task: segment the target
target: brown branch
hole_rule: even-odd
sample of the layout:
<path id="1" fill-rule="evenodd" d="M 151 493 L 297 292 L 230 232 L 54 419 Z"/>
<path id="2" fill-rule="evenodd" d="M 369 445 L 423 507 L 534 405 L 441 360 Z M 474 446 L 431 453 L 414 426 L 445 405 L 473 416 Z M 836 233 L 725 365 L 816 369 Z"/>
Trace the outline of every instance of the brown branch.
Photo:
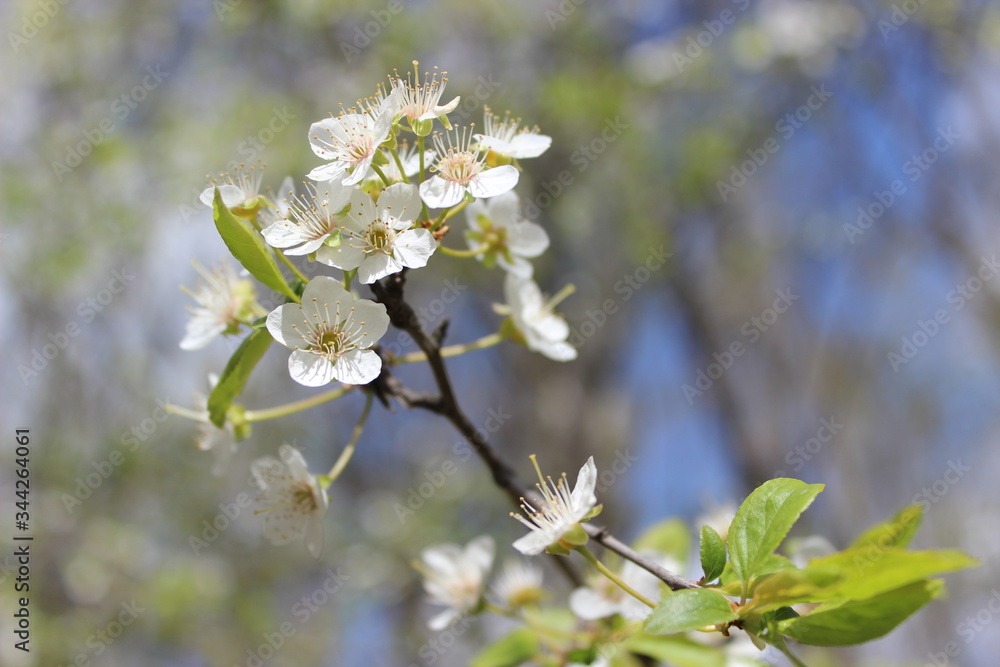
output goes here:
<path id="1" fill-rule="evenodd" d="M 516 507 L 520 506 L 522 500 L 533 495 L 519 479 L 513 468 L 503 460 L 467 417 L 458 404 L 449 375 L 440 352 L 447 325 L 441 325 L 431 336 L 425 332 L 411 306 L 405 301 L 403 293 L 406 276 L 405 270 L 373 283 L 371 289 L 377 300 L 385 306 L 393 326 L 408 333 L 426 356 L 438 389 L 438 395 L 413 392 L 391 375 L 389 364 L 384 363 L 382 375 L 375 382 L 373 388 L 384 402 L 390 395 L 409 408 L 421 408 L 445 417 L 466 439 L 486 465 L 498 487 L 505 492 Z M 672 573 L 632 549 L 616 538 L 605 528 L 584 524 L 585 530 L 594 541 L 645 569 L 662 580 L 673 590 L 699 588 L 697 584 Z M 575 585 L 582 585 L 582 578 L 566 559 L 555 556 L 556 563 Z"/>

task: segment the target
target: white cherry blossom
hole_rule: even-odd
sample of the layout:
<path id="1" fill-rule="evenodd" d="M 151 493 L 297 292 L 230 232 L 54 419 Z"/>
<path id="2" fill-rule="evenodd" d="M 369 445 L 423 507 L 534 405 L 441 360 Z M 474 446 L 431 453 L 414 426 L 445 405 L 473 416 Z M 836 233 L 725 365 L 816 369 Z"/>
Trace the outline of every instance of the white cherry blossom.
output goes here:
<path id="1" fill-rule="evenodd" d="M 293 350 L 289 358 L 289 371 L 293 380 L 306 386 L 322 386 L 333 381 L 356 385 L 368 384 L 380 374 L 382 363 L 378 355 L 370 349 L 387 330 L 389 321 L 385 306 L 368 300 L 358 299 L 344 289 L 340 282 L 329 276 L 320 276 L 312 280 L 305 288 L 300 304 L 293 303 L 281 305 L 267 316 L 267 329 L 279 343 Z"/>
<path id="2" fill-rule="evenodd" d="M 340 221 L 341 243 L 335 247 L 324 248 L 322 256 L 317 255 L 318 261 L 343 270 L 358 269 L 358 279 L 366 285 L 406 268 L 419 268 L 424 266 L 437 247 L 437 243 L 430 231 L 422 228 L 411 229 L 421 210 L 420 200 L 415 186 L 404 183 L 395 183 L 381 192 L 377 205 L 368 194 L 359 190 L 352 191 L 350 198 L 350 212 Z"/>
<path id="3" fill-rule="evenodd" d="M 304 537 L 308 551 L 315 559 L 320 556 L 323 546 L 323 521 L 328 509 L 328 498 L 315 476 L 309 473 L 306 463 L 300 452 L 288 444 L 283 444 L 279 450 L 280 460 L 270 457 L 258 459 L 252 463 L 251 468 L 259 493 L 257 499 L 260 508 L 256 513 L 264 515 L 264 537 L 274 545 L 283 545 L 296 538 Z"/>
<path id="4" fill-rule="evenodd" d="M 345 185 L 357 184 L 367 177 L 376 152 L 381 144 L 387 139 L 391 129 L 393 116 L 390 104 L 375 117 L 369 112 L 355 113 L 346 113 L 314 123 L 309 129 L 309 142 L 315 154 L 330 162 L 312 170 L 307 177 L 317 181 L 331 181 Z"/>
<path id="5" fill-rule="evenodd" d="M 575 486 L 571 492 L 565 473 L 556 482 L 551 479 L 540 481 L 537 487 L 542 496 L 538 508 L 532 506 L 527 500 L 523 500 L 521 506 L 526 516 L 515 514 L 511 515 L 531 530 L 529 533 L 513 543 L 514 548 L 526 555 L 537 555 L 559 542 L 565 534 L 586 518 L 594 508 L 597 502 L 595 491 L 597 476 L 596 466 L 591 456 L 581 469 Z"/>
<path id="6" fill-rule="evenodd" d="M 180 343 L 181 350 L 194 350 L 202 348 L 220 334 L 236 334 L 241 324 L 250 323 L 259 309 L 253 284 L 250 280 L 239 277 L 230 263 L 225 261 L 209 271 L 196 262 L 191 263 L 204 281 L 193 291 L 182 288 L 196 301 L 197 306 L 190 309 L 192 314 L 186 325 L 186 333 Z"/>
<path id="7" fill-rule="evenodd" d="M 484 133 L 474 135 L 480 149 L 492 152 L 506 158 L 519 159 L 539 157 L 551 146 L 552 138 L 548 136 L 539 134 L 538 127 L 519 129 L 521 119 L 512 119 L 508 113 L 502 119 L 486 108 L 484 115 Z"/>
<path id="8" fill-rule="evenodd" d="M 465 235 L 470 249 L 487 248 L 476 257 L 488 266 L 496 263 L 506 270 L 522 278 L 531 278 L 534 269 L 527 259 L 539 256 L 549 245 L 549 237 L 541 226 L 522 218 L 519 211 L 519 198 L 513 190 L 484 202 L 476 200 L 465 209 L 469 228 Z"/>
<path id="9" fill-rule="evenodd" d="M 431 121 L 436 118 L 442 118 L 455 109 L 460 101 L 460 97 L 456 97 L 444 105 L 439 104 L 447 83 L 446 72 L 439 72 L 435 66 L 433 74 L 425 73 L 422 83 L 418 71 L 418 63 L 414 60 L 414 79 L 408 74 L 405 81 L 397 73 L 390 77 L 392 89 L 397 96 L 400 115 L 407 118 L 412 126 L 420 121 Z"/>
<path id="10" fill-rule="evenodd" d="M 528 348 L 557 361 L 568 361 L 576 358 L 577 350 L 567 342 L 570 333 L 569 327 L 564 319 L 553 312 L 553 306 L 545 301 L 538 285 L 530 279 L 521 278 L 513 273 L 508 273 L 505 280 L 504 291 L 512 322 L 514 326 L 523 338 Z"/>
<path id="11" fill-rule="evenodd" d="M 418 568 L 424 576 L 424 587 L 433 602 L 448 607 L 432 618 L 428 626 L 434 630 L 443 630 L 467 613 L 474 611 L 483 596 L 486 578 L 494 560 L 495 546 L 493 539 L 488 536 L 481 536 L 469 542 L 464 548 L 455 544 L 443 544 L 424 550 Z"/>
<path id="12" fill-rule="evenodd" d="M 503 568 L 494 581 L 492 588 L 494 595 L 508 608 L 515 609 L 524 605 L 538 602 L 544 595 L 542 571 L 529 563 L 519 559 L 506 560 Z"/>
<path id="13" fill-rule="evenodd" d="M 201 192 L 199 198 L 200 202 L 212 209 L 214 203 L 214 191 L 217 186 L 224 205 L 231 209 L 252 208 L 257 204 L 256 199 L 261 195 L 261 186 L 263 175 L 263 165 L 259 163 L 249 165 L 241 164 L 234 172 L 222 174 L 217 178 L 210 179 L 211 185 Z"/>
<path id="14" fill-rule="evenodd" d="M 461 202 L 467 193 L 476 198 L 490 198 L 512 190 L 518 182 L 520 172 L 510 164 L 490 168 L 486 162 L 486 154 L 471 146 L 472 137 L 468 128 L 456 128 L 452 133 L 433 135 L 437 158 L 431 169 L 436 174 L 420 184 L 420 195 L 427 207 L 437 209 L 451 207 Z"/>
<path id="15" fill-rule="evenodd" d="M 353 189 L 336 183 L 327 183 L 321 191 L 310 184 L 307 185 L 307 195 L 294 200 L 285 209 L 286 217 L 277 220 L 262 230 L 263 239 L 272 247 L 283 249 L 286 255 L 293 256 L 315 253 L 318 261 L 323 261 L 329 254 L 331 240 L 339 239 L 340 213 L 349 203 Z"/>

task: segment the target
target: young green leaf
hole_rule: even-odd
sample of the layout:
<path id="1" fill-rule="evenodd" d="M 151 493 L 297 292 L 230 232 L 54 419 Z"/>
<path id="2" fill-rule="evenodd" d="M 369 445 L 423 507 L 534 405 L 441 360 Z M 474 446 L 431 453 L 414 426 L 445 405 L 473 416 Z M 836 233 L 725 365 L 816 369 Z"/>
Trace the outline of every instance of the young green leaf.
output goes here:
<path id="1" fill-rule="evenodd" d="M 721 537 L 712 527 L 706 525 L 701 528 L 700 543 L 700 556 L 705 582 L 712 582 L 720 576 L 725 568 L 726 562 L 726 546 Z"/>
<path id="2" fill-rule="evenodd" d="M 736 615 L 728 598 L 714 591 L 706 589 L 687 589 L 673 592 L 663 598 L 645 622 L 645 630 L 651 634 L 669 634 L 689 631 L 708 626 L 722 624 L 737 619 Z"/>
<path id="3" fill-rule="evenodd" d="M 489 645 L 469 662 L 470 667 L 513 667 L 521 665 L 535 654 L 538 649 L 538 639 L 532 631 L 526 628 L 520 628 L 510 633 L 493 643 Z"/>
<path id="4" fill-rule="evenodd" d="M 207 406 L 211 422 L 220 429 L 224 425 L 227 411 L 234 400 L 241 392 L 253 369 L 270 346 L 273 338 L 265 328 L 252 331 L 232 355 L 218 381 L 209 396 Z"/>
<path id="5" fill-rule="evenodd" d="M 751 493 L 738 510 L 729 530 L 728 537 L 729 555 L 733 573 L 745 586 L 758 572 L 758 568 L 777 549 L 801 514 L 824 488 L 822 484 L 809 485 L 796 479 L 780 478 L 768 481 Z"/>
<path id="6" fill-rule="evenodd" d="M 915 504 L 906 507 L 901 510 L 889 521 L 875 525 L 859 536 L 851 546 L 855 547 L 876 546 L 880 548 L 896 547 L 904 547 L 908 546 L 922 523 L 923 513 L 920 505 Z"/>
<path id="7" fill-rule="evenodd" d="M 857 644 L 869 641 L 887 634 L 920 608 L 943 592 L 944 584 L 941 580 L 923 580 L 863 601 L 849 602 L 836 606 L 823 605 L 807 615 L 778 622 L 778 630 L 800 643 L 823 646 L 840 646 Z"/>
<path id="8" fill-rule="evenodd" d="M 250 274 L 264 285 L 286 296 L 296 298 L 295 294 L 284 278 L 272 254 L 257 231 L 245 219 L 235 216 L 223 202 L 218 188 L 216 188 L 214 198 L 214 218 L 217 229 L 231 253 Z"/>

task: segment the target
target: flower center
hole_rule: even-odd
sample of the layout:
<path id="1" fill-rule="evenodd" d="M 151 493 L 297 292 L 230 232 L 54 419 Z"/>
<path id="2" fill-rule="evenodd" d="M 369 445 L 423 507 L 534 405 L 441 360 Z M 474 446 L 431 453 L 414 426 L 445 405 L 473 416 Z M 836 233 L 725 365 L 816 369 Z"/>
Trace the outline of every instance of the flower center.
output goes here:
<path id="1" fill-rule="evenodd" d="M 436 167 L 442 177 L 455 182 L 463 186 L 467 186 L 471 180 L 483 170 L 483 165 L 476 154 L 470 151 L 456 151 L 442 158 Z"/>
<path id="2" fill-rule="evenodd" d="M 367 240 L 372 250 L 376 252 L 381 251 L 385 251 L 391 244 L 392 240 L 388 231 L 384 226 L 377 224 L 370 229 Z"/>
<path id="3" fill-rule="evenodd" d="M 306 513 L 309 513 L 318 507 L 311 489 L 305 483 L 297 486 L 292 495 L 292 500 L 294 505 Z"/>

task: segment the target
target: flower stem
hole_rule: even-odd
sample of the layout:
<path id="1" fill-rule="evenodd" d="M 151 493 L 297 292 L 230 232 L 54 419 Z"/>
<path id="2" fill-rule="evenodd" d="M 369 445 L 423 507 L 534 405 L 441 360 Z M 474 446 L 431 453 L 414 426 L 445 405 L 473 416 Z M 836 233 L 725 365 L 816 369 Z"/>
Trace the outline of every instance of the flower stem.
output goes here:
<path id="1" fill-rule="evenodd" d="M 421 135 L 418 135 L 418 148 L 419 170 L 419 180 L 422 184 L 424 182 L 425 164 L 425 137 Z"/>
<path id="2" fill-rule="evenodd" d="M 308 284 L 309 280 L 305 275 L 300 272 L 281 250 L 274 250 L 275 255 L 291 270 L 296 277 L 304 283 Z M 299 298 L 296 298 L 296 302 L 298 302 Z"/>
<path id="3" fill-rule="evenodd" d="M 489 246 L 485 245 L 475 248 L 467 250 L 460 250 L 452 249 L 442 245 L 438 249 L 443 253 L 450 256 L 464 258 L 474 257 L 488 250 Z"/>
<path id="4" fill-rule="evenodd" d="M 494 333 L 468 343 L 452 345 L 441 348 L 440 353 L 441 357 L 448 357 L 457 356 L 475 350 L 487 348 L 498 344 L 502 342 L 503 338 L 500 333 Z M 422 352 L 416 352 L 392 358 L 391 363 L 396 364 L 421 362 L 427 360 L 426 354 Z"/>
<path id="5" fill-rule="evenodd" d="M 609 569 L 601 562 L 584 546 L 579 546 L 576 550 L 600 572 L 618 586 L 638 600 L 651 608 L 655 608 L 656 604 L 635 590 Z"/>
<path id="6" fill-rule="evenodd" d="M 399 171 L 402 178 L 406 183 L 410 183 L 410 178 L 406 175 L 405 170 L 400 157 L 397 150 L 394 147 L 390 152 Z"/>
<path id="7" fill-rule="evenodd" d="M 372 162 L 371 167 L 381 179 L 387 187 L 391 185 L 390 181 L 379 166 Z"/>
<path id="8" fill-rule="evenodd" d="M 209 421 L 207 412 L 197 412 L 184 407 L 168 403 L 164 406 L 164 410 L 169 414 L 172 414 L 180 416 L 196 421 L 204 423 L 208 423 Z"/>
<path id="9" fill-rule="evenodd" d="M 329 481 L 332 484 L 343 471 L 352 457 L 366 421 L 370 413 L 373 402 L 374 393 L 368 392 L 366 396 L 366 402 L 362 413 L 352 433 L 351 439 L 331 469 L 328 475 Z"/>
<path id="10" fill-rule="evenodd" d="M 259 410 L 247 410 L 244 415 L 247 422 L 258 422 L 282 417 L 314 407 L 341 397 L 354 389 L 354 385 L 348 385 L 328 392 L 295 402 Z"/>

